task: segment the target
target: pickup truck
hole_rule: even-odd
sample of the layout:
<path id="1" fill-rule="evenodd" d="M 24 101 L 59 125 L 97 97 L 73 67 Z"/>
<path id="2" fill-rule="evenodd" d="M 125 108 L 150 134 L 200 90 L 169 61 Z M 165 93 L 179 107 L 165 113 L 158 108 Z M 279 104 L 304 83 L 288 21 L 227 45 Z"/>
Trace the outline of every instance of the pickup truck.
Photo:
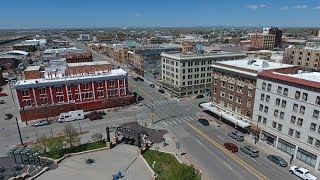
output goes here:
<path id="1" fill-rule="evenodd" d="M 294 174 L 299 177 L 305 180 L 318 180 L 318 178 L 311 174 L 309 172 L 307 169 L 300 167 L 300 168 L 296 166 L 292 166 L 289 170 L 290 173 L 293 174 Z"/>

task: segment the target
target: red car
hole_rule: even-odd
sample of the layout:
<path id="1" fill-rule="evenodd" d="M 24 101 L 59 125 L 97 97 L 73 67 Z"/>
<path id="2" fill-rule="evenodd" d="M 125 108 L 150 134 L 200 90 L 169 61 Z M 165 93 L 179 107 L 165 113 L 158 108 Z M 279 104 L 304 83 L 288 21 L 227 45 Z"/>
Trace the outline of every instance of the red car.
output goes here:
<path id="1" fill-rule="evenodd" d="M 231 143 L 224 143 L 224 147 L 234 153 L 237 152 L 238 152 L 238 148 L 235 144 Z"/>
<path id="2" fill-rule="evenodd" d="M 0 93 L 0 97 L 7 96 L 9 95 L 5 93 Z"/>
<path id="3" fill-rule="evenodd" d="M 104 118 L 101 116 L 103 115 L 99 113 L 95 113 L 91 115 L 90 114 L 89 118 L 91 121 L 99 119 L 100 119 Z"/>

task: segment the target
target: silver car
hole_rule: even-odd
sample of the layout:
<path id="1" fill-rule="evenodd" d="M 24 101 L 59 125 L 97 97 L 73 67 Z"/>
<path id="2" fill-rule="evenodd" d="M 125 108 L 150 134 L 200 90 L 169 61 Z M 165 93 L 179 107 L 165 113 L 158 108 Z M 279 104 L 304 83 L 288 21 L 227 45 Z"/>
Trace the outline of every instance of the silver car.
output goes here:
<path id="1" fill-rule="evenodd" d="M 245 153 L 252 157 L 258 157 L 259 155 L 259 151 L 255 148 L 252 146 L 243 146 L 245 147 L 241 147 L 240 150 Z"/>

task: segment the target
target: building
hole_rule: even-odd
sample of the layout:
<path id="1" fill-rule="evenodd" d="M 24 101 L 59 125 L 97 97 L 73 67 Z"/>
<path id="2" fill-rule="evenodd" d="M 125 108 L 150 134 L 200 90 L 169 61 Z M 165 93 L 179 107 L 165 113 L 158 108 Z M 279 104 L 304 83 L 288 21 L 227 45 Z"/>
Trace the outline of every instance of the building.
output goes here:
<path id="1" fill-rule="evenodd" d="M 42 55 L 43 61 L 43 62 L 47 62 L 51 60 L 55 60 L 61 58 L 62 58 L 66 55 L 70 53 L 74 53 L 75 54 L 79 53 L 82 54 L 86 54 L 85 58 L 89 60 L 87 61 L 93 61 L 89 59 L 92 59 L 91 52 L 90 55 L 86 53 L 90 53 L 82 49 L 78 49 L 74 47 L 70 47 L 72 48 L 68 48 L 50 49 L 46 49 L 45 52 L 44 50 Z M 76 55 L 75 58 L 76 59 L 77 59 Z M 73 58 L 71 57 L 70 57 L 71 59 Z"/>
<path id="2" fill-rule="evenodd" d="M 282 31 L 279 29 L 275 27 L 270 27 L 272 28 L 264 28 L 263 30 L 263 34 L 275 35 L 274 46 L 275 47 L 282 47 L 281 42 L 282 44 Z"/>
<path id="3" fill-rule="evenodd" d="M 289 154 L 293 154 L 295 158 L 319 170 L 320 170 L 319 164 L 320 158 L 319 152 L 320 146 L 320 125 L 319 121 L 320 103 L 320 73 L 316 72 L 285 74 L 268 71 L 264 71 L 258 74 L 258 78 L 256 86 L 256 91 L 253 121 L 262 129 L 261 136 L 261 140 L 267 142 L 277 148 Z"/>
<path id="4" fill-rule="evenodd" d="M 93 61 L 95 62 L 91 62 L 73 63 L 67 63 L 67 66 L 65 70 L 65 75 L 68 76 L 73 76 L 79 74 L 79 75 L 88 74 L 93 74 L 96 72 L 105 72 L 110 71 L 113 69 L 113 65 L 107 61 Z"/>
<path id="5" fill-rule="evenodd" d="M 219 52 L 207 54 L 202 54 L 190 52 L 186 53 L 176 52 L 168 52 L 166 53 L 161 53 L 161 82 L 164 86 L 175 94 L 179 96 L 194 95 L 199 93 L 203 93 L 208 88 L 211 86 L 211 70 L 210 66 L 213 62 L 218 61 L 223 61 L 235 59 L 242 59 L 246 57 L 246 53 L 224 52 Z"/>
<path id="6" fill-rule="evenodd" d="M 90 35 L 88 34 L 79 34 L 79 36 L 78 40 L 83 41 L 89 41 L 90 39 Z"/>
<path id="7" fill-rule="evenodd" d="M 315 47 L 300 47 L 290 46 L 287 48 L 285 48 L 284 53 L 284 63 L 286 63 L 300 66 L 301 69 L 308 70 L 317 70 L 318 72 L 320 65 L 320 49 L 319 47 L 313 48 Z"/>
<path id="8" fill-rule="evenodd" d="M 16 44 L 12 46 L 13 50 L 17 50 L 29 52 L 35 52 L 37 50 L 37 46 L 30 44 Z"/>
<path id="9" fill-rule="evenodd" d="M 68 63 L 72 63 L 87 62 L 91 62 L 93 61 L 91 52 L 72 52 L 74 53 L 69 53 L 62 56 L 66 59 L 67 64 Z"/>
<path id="10" fill-rule="evenodd" d="M 130 103 L 134 101 L 135 97 L 130 95 L 128 87 L 128 73 L 121 69 L 115 69 L 117 70 L 105 71 L 98 71 L 93 74 L 81 74 L 69 76 L 50 77 L 37 79 L 21 80 L 16 83 L 15 86 L 21 118 L 22 121 L 51 118 L 57 116 L 61 113 L 79 109 L 86 111 L 113 107 Z"/>
<path id="11" fill-rule="evenodd" d="M 257 76 L 258 73 L 264 70 L 270 70 L 278 72 L 289 73 L 293 73 L 298 70 L 298 67 L 291 65 L 276 63 L 258 59 L 245 59 L 243 60 L 236 60 L 220 62 L 213 62 L 211 66 L 212 76 L 211 95 L 212 93 L 212 108 L 223 110 L 223 112 L 212 110 L 213 113 L 218 114 L 224 116 L 228 120 L 234 123 L 235 126 L 238 127 L 238 125 L 248 131 L 250 126 L 251 119 L 253 116 L 253 109 L 255 102 L 255 96 Z M 251 128 L 253 131 L 258 130 L 253 125 Z M 240 125 L 244 123 L 244 126 Z"/>
<path id="12" fill-rule="evenodd" d="M 258 50 L 264 49 L 265 50 L 272 50 L 275 46 L 275 35 L 271 34 L 263 34 L 253 33 L 255 34 L 250 34 L 251 46 Z"/>

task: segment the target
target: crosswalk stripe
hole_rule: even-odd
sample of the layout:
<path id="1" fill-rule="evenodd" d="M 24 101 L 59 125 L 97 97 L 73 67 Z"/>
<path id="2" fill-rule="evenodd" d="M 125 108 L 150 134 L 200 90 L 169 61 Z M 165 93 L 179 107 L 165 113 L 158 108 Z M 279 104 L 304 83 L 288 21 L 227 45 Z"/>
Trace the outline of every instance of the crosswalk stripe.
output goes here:
<path id="1" fill-rule="evenodd" d="M 182 123 L 178 118 L 177 121 L 180 121 L 178 122 Z"/>
<path id="2" fill-rule="evenodd" d="M 176 124 L 178 123 L 176 121 L 171 121 Z"/>
<path id="3" fill-rule="evenodd" d="M 168 125 L 166 122 L 163 122 L 167 127 Z"/>
<path id="4" fill-rule="evenodd" d="M 171 125 L 174 125 L 170 122 L 167 122 Z"/>

